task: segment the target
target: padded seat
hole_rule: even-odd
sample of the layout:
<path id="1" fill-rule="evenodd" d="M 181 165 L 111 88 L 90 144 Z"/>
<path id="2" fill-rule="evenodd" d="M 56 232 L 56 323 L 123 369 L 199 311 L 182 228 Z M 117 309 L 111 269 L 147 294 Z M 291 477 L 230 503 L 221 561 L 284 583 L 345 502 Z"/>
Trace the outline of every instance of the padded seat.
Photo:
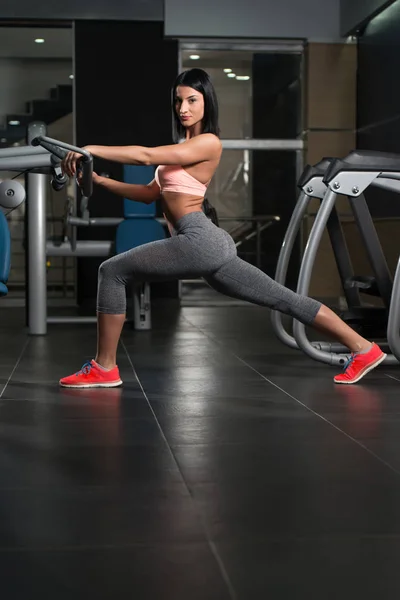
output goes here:
<path id="1" fill-rule="evenodd" d="M 163 226 L 155 219 L 156 213 L 156 208 L 155 203 L 150 204 L 124 199 L 124 220 L 118 225 L 116 233 L 115 250 L 116 254 L 122 253 L 139 246 L 157 240 L 165 239 L 166 235 Z M 154 166 L 146 166 L 124 165 L 124 182 L 139 185 L 148 185 L 154 178 Z"/>
<path id="2" fill-rule="evenodd" d="M 11 250 L 11 246 L 10 233 L 6 217 L 3 212 L 0 211 L 0 296 L 4 296 L 8 294 L 8 289 L 6 285 L 10 272 Z"/>
<path id="3" fill-rule="evenodd" d="M 139 246 L 157 240 L 165 239 L 165 231 L 162 225 L 153 218 L 140 218 L 136 219 L 127 219 L 120 223 L 117 228 L 116 235 L 115 247 L 116 255 Z"/>
<path id="4" fill-rule="evenodd" d="M 400 173 L 400 154 L 388 153 L 366 150 L 355 150 L 349 154 L 345 159 L 337 159 L 332 162 L 323 179 L 324 183 L 328 183 L 341 172 L 345 171 L 358 172 L 387 172 Z"/>

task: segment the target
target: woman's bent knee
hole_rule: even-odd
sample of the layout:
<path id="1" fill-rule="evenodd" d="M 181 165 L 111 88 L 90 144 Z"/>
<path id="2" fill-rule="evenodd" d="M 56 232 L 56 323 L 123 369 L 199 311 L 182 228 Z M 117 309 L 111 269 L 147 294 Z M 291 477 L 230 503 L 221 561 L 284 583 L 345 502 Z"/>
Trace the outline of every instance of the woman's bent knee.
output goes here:
<path id="1" fill-rule="evenodd" d="M 118 262 L 112 258 L 105 261 L 99 266 L 98 277 L 97 311 L 102 313 L 111 314 L 124 314 L 126 310 L 126 298 L 125 283 L 118 274 Z"/>
<path id="2" fill-rule="evenodd" d="M 98 270 L 98 279 L 99 283 L 105 281 L 113 281 L 117 283 L 117 284 L 126 285 L 125 278 L 121 276 L 120 270 L 118 267 L 118 260 L 115 259 L 118 257 L 113 257 L 101 263 Z"/>
<path id="3" fill-rule="evenodd" d="M 108 259 L 100 264 L 98 271 L 98 275 L 100 279 L 106 278 L 106 279 L 114 276 L 115 270 L 113 265 L 111 259 Z"/>

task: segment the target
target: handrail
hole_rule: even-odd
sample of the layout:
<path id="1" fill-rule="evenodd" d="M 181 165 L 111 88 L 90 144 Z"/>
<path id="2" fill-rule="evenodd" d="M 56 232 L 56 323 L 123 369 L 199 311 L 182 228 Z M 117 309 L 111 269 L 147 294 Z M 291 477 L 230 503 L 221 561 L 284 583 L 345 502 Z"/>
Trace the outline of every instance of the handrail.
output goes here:
<path id="1" fill-rule="evenodd" d="M 221 141 L 223 149 L 232 150 L 266 150 L 299 151 L 304 150 L 305 144 L 303 140 L 291 139 L 222 139 Z"/>

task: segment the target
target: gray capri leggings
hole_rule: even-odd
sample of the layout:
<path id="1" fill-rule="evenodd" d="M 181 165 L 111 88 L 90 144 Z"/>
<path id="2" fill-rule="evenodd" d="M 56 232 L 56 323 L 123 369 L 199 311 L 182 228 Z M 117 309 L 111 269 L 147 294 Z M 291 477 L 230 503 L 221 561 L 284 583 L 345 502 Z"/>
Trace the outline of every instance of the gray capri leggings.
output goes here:
<path id="1" fill-rule="evenodd" d="M 178 220 L 170 238 L 145 244 L 115 256 L 102 263 L 99 268 L 97 309 L 99 313 L 116 314 L 124 314 L 126 310 L 126 284 L 135 282 L 156 281 L 202 277 L 212 288 L 225 295 L 277 310 L 291 316 L 305 324 L 312 324 L 321 306 L 316 300 L 299 295 L 277 283 L 259 269 L 239 258 L 232 237 L 224 230 L 216 226 L 201 212 L 192 212 Z"/>

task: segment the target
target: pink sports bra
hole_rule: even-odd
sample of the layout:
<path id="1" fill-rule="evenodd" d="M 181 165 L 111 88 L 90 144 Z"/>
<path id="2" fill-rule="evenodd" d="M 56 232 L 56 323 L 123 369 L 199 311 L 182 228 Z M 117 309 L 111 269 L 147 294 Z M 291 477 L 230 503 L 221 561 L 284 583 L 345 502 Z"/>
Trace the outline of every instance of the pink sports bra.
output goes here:
<path id="1" fill-rule="evenodd" d="M 156 170 L 155 175 L 155 179 L 160 188 L 160 192 L 171 192 L 194 195 L 204 197 L 208 186 L 208 184 L 203 184 L 191 175 L 180 165 L 160 165 Z"/>

